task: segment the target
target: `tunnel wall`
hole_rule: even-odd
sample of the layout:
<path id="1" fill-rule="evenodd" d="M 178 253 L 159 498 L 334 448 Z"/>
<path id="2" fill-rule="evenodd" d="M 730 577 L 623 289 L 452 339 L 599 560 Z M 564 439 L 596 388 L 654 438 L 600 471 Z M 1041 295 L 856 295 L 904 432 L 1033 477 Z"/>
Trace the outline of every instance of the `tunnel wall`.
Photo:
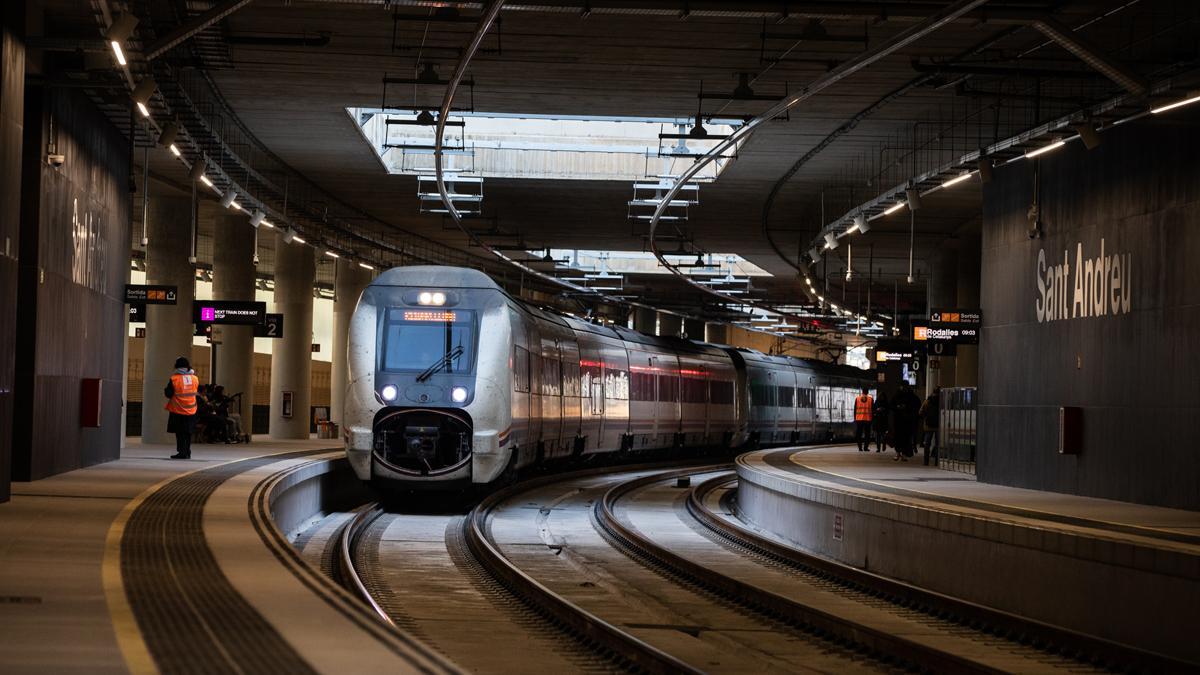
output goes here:
<path id="1" fill-rule="evenodd" d="M 1176 114 L 1163 119 L 1147 118 L 1104 133 L 1102 146 L 1089 151 L 1076 141 L 1040 160 L 1040 199 L 1044 236 L 1031 240 L 1028 213 L 1034 194 L 1034 161 L 1025 160 L 997 169 L 994 181 L 984 187 L 982 278 L 983 331 L 981 336 L 978 477 L 985 482 L 1200 510 L 1200 432 L 1195 421 L 1200 417 L 1200 195 L 1200 116 Z M 1078 454 L 1059 454 L 1059 406 L 1082 408 L 1082 445 Z"/>
<path id="2" fill-rule="evenodd" d="M 130 220 L 129 145 L 123 135 L 78 90 L 26 88 L 21 211 L 21 248 L 18 289 L 17 359 L 13 435 L 13 479 L 30 480 L 118 458 L 121 438 L 124 325 L 123 287 L 129 271 Z M 83 378 L 99 378 L 101 385 L 101 412 L 99 428 L 80 426 Z M 62 167 L 51 167 L 45 159 L 50 148 L 66 157 Z"/>
<path id="3" fill-rule="evenodd" d="M 12 428 L 17 289 L 17 278 L 19 238 L 21 152 L 23 129 L 25 59 L 22 35 L 24 24 L 24 2 L 5 2 L 0 4 L 0 502 L 8 501 L 10 492 L 11 437 L 7 430 Z"/>

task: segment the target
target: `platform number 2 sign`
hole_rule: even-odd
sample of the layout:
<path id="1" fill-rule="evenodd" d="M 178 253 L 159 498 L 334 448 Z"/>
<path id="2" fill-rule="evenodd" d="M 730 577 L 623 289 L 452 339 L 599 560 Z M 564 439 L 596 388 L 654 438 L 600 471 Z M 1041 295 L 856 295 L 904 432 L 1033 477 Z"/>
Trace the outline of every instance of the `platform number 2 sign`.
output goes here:
<path id="1" fill-rule="evenodd" d="M 844 518 L 842 514 L 835 514 L 833 524 L 833 539 L 836 541 L 842 541 L 844 533 Z"/>

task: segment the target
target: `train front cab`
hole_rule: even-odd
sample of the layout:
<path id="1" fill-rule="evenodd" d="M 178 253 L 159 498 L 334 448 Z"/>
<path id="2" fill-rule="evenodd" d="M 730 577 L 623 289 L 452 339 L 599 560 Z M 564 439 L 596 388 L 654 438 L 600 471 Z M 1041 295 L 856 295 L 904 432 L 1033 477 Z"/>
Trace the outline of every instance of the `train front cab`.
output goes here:
<path id="1" fill-rule="evenodd" d="M 418 268 L 399 268 L 385 273 L 365 290 L 350 324 L 350 382 L 346 403 L 346 453 L 359 477 L 384 487 L 434 488 L 491 481 L 505 469 L 504 434 L 509 427 L 508 392 L 511 373 L 508 366 L 510 334 L 506 297 L 487 277 L 475 281 L 468 274 L 467 285 L 439 269 L 422 275 Z"/>

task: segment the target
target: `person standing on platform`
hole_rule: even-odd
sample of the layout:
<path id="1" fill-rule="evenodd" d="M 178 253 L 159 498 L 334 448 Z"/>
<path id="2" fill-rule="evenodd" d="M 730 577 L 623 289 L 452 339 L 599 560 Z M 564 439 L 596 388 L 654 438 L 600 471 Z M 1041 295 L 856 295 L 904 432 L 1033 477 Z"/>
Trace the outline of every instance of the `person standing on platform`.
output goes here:
<path id="1" fill-rule="evenodd" d="M 871 426 L 874 402 L 867 388 L 863 387 L 859 396 L 855 400 L 854 412 L 856 429 L 855 434 L 859 452 L 868 452 L 871 438 Z"/>
<path id="2" fill-rule="evenodd" d="M 175 434 L 177 453 L 171 456 L 172 459 L 189 459 L 191 443 L 198 405 L 197 398 L 199 382 L 187 358 L 181 356 L 175 360 L 175 370 L 164 389 L 164 394 L 168 400 L 165 406 L 169 413 L 167 432 Z"/>
<path id="3" fill-rule="evenodd" d="M 907 461 L 914 453 L 915 434 L 917 429 L 918 415 L 921 402 L 908 383 L 903 383 L 898 393 L 892 402 L 892 412 L 897 455 L 893 461 Z"/>
<path id="4" fill-rule="evenodd" d="M 881 392 L 875 402 L 872 414 L 872 422 L 877 448 L 876 453 L 886 450 L 886 439 L 889 428 L 890 410 L 890 405 L 885 393 Z"/>
<path id="5" fill-rule="evenodd" d="M 937 387 L 924 402 L 920 411 L 921 420 L 924 432 L 922 441 L 924 464 L 929 465 L 930 461 L 931 449 L 935 467 L 938 461 L 938 435 L 940 415 L 940 387 Z"/>

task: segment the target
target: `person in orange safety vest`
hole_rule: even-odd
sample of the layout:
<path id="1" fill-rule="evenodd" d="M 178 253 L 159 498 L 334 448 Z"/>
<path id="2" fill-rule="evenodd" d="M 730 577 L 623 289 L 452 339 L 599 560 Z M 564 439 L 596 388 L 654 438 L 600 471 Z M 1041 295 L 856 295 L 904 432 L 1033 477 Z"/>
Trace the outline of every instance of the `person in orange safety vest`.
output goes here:
<path id="1" fill-rule="evenodd" d="M 169 413 L 167 432 L 175 434 L 177 453 L 171 456 L 172 459 L 189 459 L 191 442 L 196 418 L 199 381 L 186 358 L 181 356 L 175 362 L 175 368 L 163 392 L 168 400 L 165 406 Z"/>
<path id="2" fill-rule="evenodd" d="M 863 387 L 860 394 L 855 400 L 855 438 L 860 452 L 868 452 L 871 439 L 872 418 L 874 402 L 867 388 Z"/>

